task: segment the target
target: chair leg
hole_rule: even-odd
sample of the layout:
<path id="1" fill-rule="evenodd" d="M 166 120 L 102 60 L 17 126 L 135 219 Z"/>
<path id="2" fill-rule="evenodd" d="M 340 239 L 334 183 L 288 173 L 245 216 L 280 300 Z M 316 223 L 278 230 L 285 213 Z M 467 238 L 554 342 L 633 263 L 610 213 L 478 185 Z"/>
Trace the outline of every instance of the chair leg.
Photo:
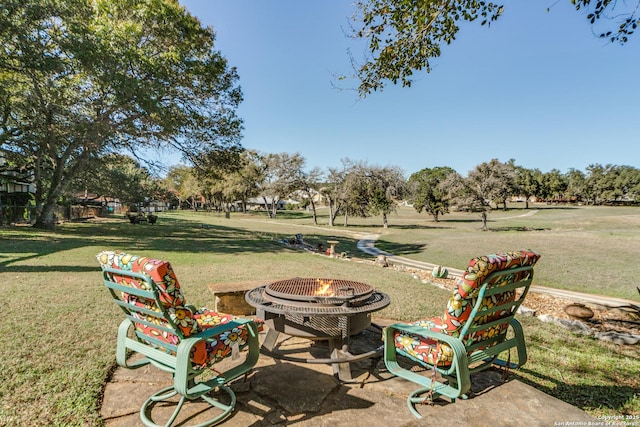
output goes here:
<path id="1" fill-rule="evenodd" d="M 192 401 L 201 399 L 210 405 L 222 411 L 220 414 L 206 421 L 190 427 L 200 427 L 211 426 L 220 423 L 228 417 L 234 409 L 236 402 L 236 398 L 235 394 L 229 387 L 222 385 L 217 388 L 223 391 L 230 397 L 230 404 L 225 404 L 216 399 L 203 394 Z M 159 402 L 163 402 L 172 397 L 178 395 L 173 386 L 169 386 L 160 390 L 146 400 L 142 406 L 140 412 L 140 418 L 144 425 L 148 427 L 162 427 L 154 422 L 151 418 L 152 405 Z M 164 427 L 170 427 L 176 419 L 186 400 L 186 396 L 181 396 L 171 416 Z"/>
<path id="2" fill-rule="evenodd" d="M 209 404 L 222 410 L 224 416 L 228 415 L 234 408 L 236 403 L 236 398 L 235 394 L 229 387 L 225 386 L 220 386 L 220 389 L 224 390 L 231 398 L 230 404 L 226 405 L 217 400 L 205 395 L 199 396 L 204 400 L 208 402 Z"/>
<path id="3" fill-rule="evenodd" d="M 418 389 L 414 391 L 408 396 L 407 401 L 407 405 L 410 411 L 414 416 L 415 418 L 419 419 L 423 418 L 421 414 L 417 411 L 416 406 L 418 404 L 423 404 L 425 398 L 420 396 L 430 391 L 430 387 L 424 387 Z"/>
<path id="4" fill-rule="evenodd" d="M 435 392 L 432 387 L 422 387 L 415 390 L 407 396 L 407 405 L 411 413 L 418 419 L 423 419 L 422 415 L 416 410 L 416 405 L 420 404 L 424 404 L 427 402 L 432 402 L 442 394 Z M 451 403 L 454 403 L 456 399 L 450 397 Z M 423 396 L 424 394 L 428 394 L 428 396 Z"/>

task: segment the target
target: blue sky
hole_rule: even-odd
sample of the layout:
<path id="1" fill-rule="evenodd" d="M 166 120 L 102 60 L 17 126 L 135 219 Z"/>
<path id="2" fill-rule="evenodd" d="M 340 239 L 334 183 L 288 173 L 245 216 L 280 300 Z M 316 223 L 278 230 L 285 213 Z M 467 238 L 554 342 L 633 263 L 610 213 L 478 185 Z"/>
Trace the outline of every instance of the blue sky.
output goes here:
<path id="1" fill-rule="evenodd" d="M 216 47 L 238 71 L 245 100 L 237 112 L 244 121 L 243 146 L 268 153 L 297 152 L 305 157 L 308 168 L 339 166 L 343 157 L 380 166 L 400 166 L 407 176 L 426 167 L 449 166 L 464 175 L 481 163 L 496 158 L 505 162 L 513 157 L 518 165 L 546 172 L 554 168 L 566 173 L 571 167 L 584 171 L 592 163 L 640 166 L 640 91 L 638 75 L 640 68 L 640 33 L 625 46 L 605 43 L 595 37 L 583 14 L 574 11 L 567 0 L 530 1 L 520 0 L 506 2 L 504 15 L 489 28 L 466 22 L 453 43 L 443 48 L 441 57 L 434 60 L 432 73 L 419 72 L 411 89 L 392 85 L 361 100 L 355 91 L 356 81 L 341 82 L 346 90 L 337 90 L 331 85 L 335 75 L 350 73 L 349 48 L 357 59 L 363 56 L 364 45 L 345 36 L 353 10 L 352 1 L 288 0 L 259 1 L 255 0 L 180 0 L 181 4 L 217 33 Z"/>

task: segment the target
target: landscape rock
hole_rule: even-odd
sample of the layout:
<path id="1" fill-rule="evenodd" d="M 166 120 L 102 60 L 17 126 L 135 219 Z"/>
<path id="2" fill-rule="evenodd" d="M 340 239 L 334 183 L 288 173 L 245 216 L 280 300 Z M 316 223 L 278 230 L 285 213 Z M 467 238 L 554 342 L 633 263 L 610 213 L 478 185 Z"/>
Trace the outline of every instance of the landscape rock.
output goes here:
<path id="1" fill-rule="evenodd" d="M 385 255 L 379 255 L 376 257 L 375 264 L 382 267 L 388 267 L 389 265 L 387 258 Z"/>
<path id="2" fill-rule="evenodd" d="M 573 319 L 580 320 L 587 320 L 593 318 L 594 314 L 593 310 L 583 304 L 578 303 L 574 303 L 566 306 L 564 308 L 565 313 Z"/>

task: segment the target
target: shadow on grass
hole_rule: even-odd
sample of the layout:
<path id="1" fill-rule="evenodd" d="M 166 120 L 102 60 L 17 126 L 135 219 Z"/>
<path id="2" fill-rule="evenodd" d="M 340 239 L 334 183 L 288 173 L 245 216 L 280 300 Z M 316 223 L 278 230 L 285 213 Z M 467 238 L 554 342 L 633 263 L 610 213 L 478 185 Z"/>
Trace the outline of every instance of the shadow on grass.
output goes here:
<path id="1" fill-rule="evenodd" d="M 254 217 L 260 219 L 270 219 L 274 220 L 291 219 L 295 220 L 298 219 L 312 219 L 312 213 L 302 210 L 278 210 L 276 216 L 271 219 L 265 210 L 253 210 L 252 211 L 242 212 L 237 212 L 236 215 L 243 215 L 249 217 Z M 217 212 L 216 212 L 211 213 L 220 216 L 225 215 Z"/>
<path id="2" fill-rule="evenodd" d="M 450 229 L 455 228 L 450 226 L 444 226 L 440 223 L 433 223 L 433 225 L 425 224 L 397 224 L 389 223 L 389 229 L 416 230 L 425 230 L 446 229 Z M 332 228 L 343 230 L 349 230 L 355 227 L 362 229 L 376 229 L 381 230 L 383 227 L 379 224 L 358 224 L 354 226 L 348 226 L 346 227 L 342 224 L 336 224 Z"/>
<path id="3" fill-rule="evenodd" d="M 512 373 L 518 380 L 544 392 L 549 395 L 584 410 L 600 408 L 607 408 L 620 413 L 627 403 L 636 396 L 640 396 L 640 388 L 617 384 L 604 386 L 600 385 L 568 384 L 524 367 L 520 367 L 519 371 L 540 379 L 540 382 L 533 381 L 519 375 L 517 370 Z M 550 382 L 554 386 L 548 386 L 544 384 Z"/>
<path id="4" fill-rule="evenodd" d="M 389 227 L 403 230 L 441 230 L 452 229 L 455 227 L 449 226 L 444 226 L 440 223 L 435 223 L 435 222 L 431 225 L 428 224 L 424 225 L 413 224 L 397 225 L 392 225 Z"/>
<path id="5" fill-rule="evenodd" d="M 481 220 L 479 216 L 475 217 L 470 216 L 469 218 L 444 219 L 444 218 L 440 220 L 440 223 L 481 223 Z"/>
<path id="6" fill-rule="evenodd" d="M 508 231 L 534 232 L 535 231 L 548 231 L 551 229 L 549 228 L 534 228 L 523 226 L 509 226 L 505 227 L 490 227 L 487 231 L 501 232 Z"/>
<path id="7" fill-rule="evenodd" d="M 399 256 L 412 254 L 419 253 L 425 250 L 427 244 L 401 244 L 387 241 L 383 240 L 376 240 L 376 248 L 394 255 L 398 255 Z"/>
<path id="8" fill-rule="evenodd" d="M 285 243 L 295 236 L 268 230 L 258 231 L 220 225 L 204 224 L 200 222 L 171 218 L 164 218 L 156 224 L 133 224 L 125 219 L 105 222 L 68 223 L 60 226 L 53 232 L 24 227 L 0 230 L 3 243 L 0 256 L 0 272 L 82 272 L 96 270 L 86 266 L 84 260 L 75 265 L 62 265 L 54 258 L 48 263 L 34 264 L 38 259 L 59 253 L 85 247 L 96 247 L 96 253 L 102 250 L 120 250 L 140 255 L 150 251 L 157 251 L 217 254 L 267 253 L 283 253 L 300 250 Z M 340 236 L 337 251 L 353 255 L 358 252 L 357 245 L 358 240 Z M 329 236 L 317 234 L 305 234 L 304 239 L 306 243 L 326 250 Z"/>
<path id="9" fill-rule="evenodd" d="M 542 210 L 540 209 L 549 210 L 570 210 L 579 209 L 581 206 L 577 206 L 554 204 L 547 204 L 543 205 L 539 204 L 531 205 L 527 208 L 523 205 L 519 206 L 513 205 L 508 204 L 506 210 L 501 207 L 495 208 L 490 211 L 493 212 L 513 212 L 511 211 L 520 212 L 527 212 L 535 210 Z"/>
<path id="10" fill-rule="evenodd" d="M 557 205 L 550 204 L 551 205 L 539 206 L 534 207 L 536 208 L 531 208 L 528 210 L 535 209 L 556 210 L 571 210 L 580 209 L 580 207 L 578 206 Z"/>
<path id="11" fill-rule="evenodd" d="M 433 225 L 425 224 L 396 224 L 390 223 L 388 227 L 391 231 L 393 229 L 404 230 L 426 230 L 449 229 L 453 229 L 453 226 L 449 226 L 443 225 L 441 221 L 440 223 L 433 223 Z M 359 224 L 345 227 L 344 225 L 340 224 L 336 224 L 332 228 L 343 230 L 350 230 L 354 228 L 363 229 L 374 229 L 376 233 L 383 231 L 383 226 L 380 224 Z M 479 220 L 477 221 L 469 221 L 472 222 L 480 222 Z"/>
<path id="12" fill-rule="evenodd" d="M 63 273 L 96 272 L 96 267 L 85 266 L 47 265 L 40 266 L 28 265 L 27 266 L 21 265 L 4 265 L 0 262 L 0 272 L 17 273 L 42 273 L 59 272 Z"/>

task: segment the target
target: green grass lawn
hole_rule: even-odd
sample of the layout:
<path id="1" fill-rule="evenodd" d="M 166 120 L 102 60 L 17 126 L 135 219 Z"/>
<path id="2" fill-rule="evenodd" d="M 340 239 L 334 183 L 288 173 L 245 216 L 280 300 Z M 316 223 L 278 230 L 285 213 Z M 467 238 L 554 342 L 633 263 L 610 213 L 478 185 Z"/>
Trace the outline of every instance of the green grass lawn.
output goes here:
<path id="1" fill-rule="evenodd" d="M 539 285 L 636 300 L 640 299 L 636 288 L 640 274 L 640 265 L 635 254 L 640 253 L 640 207 L 555 207 L 535 204 L 533 209 L 512 209 L 492 212 L 489 216 L 489 231 L 481 233 L 478 215 L 458 213 L 443 216 L 440 222 L 436 223 L 423 214 L 419 219 L 407 208 L 399 212 L 397 218 L 391 217 L 391 226 L 388 231 L 378 230 L 381 235 L 376 246 L 391 253 L 422 261 L 463 269 L 473 254 L 483 254 L 509 250 L 531 248 L 542 254 L 535 272 L 535 282 Z"/>
<path id="2" fill-rule="evenodd" d="M 133 224 L 122 218 L 96 223 L 67 223 L 50 233 L 23 227 L 0 227 L 0 287 L 9 300 L 0 327 L 0 425 L 100 425 L 99 408 L 103 386 L 115 366 L 116 330 L 122 316 L 102 284 L 95 254 L 104 249 L 121 250 L 171 261 L 188 301 L 197 306 L 213 306 L 213 295 L 208 292 L 207 283 L 282 278 L 296 276 L 345 278 L 367 282 L 391 296 L 392 304 L 377 315 L 406 321 L 442 314 L 449 293 L 415 280 L 409 275 L 361 262 L 338 260 L 289 249 L 277 241 L 302 232 L 306 241 L 321 243 L 334 239 L 340 242 L 337 249 L 359 257 L 355 244 L 363 234 L 380 234 L 378 247 L 400 255 L 463 269 L 469 258 L 483 253 L 528 247 L 544 255 L 536 270 L 536 284 L 637 299 L 634 279 L 640 271 L 634 256 L 640 251 L 640 208 L 590 208 L 556 209 L 544 206 L 531 217 L 522 208 L 490 214 L 490 231 L 481 233 L 478 217 L 465 214 L 445 215 L 439 224 L 407 208 L 390 217 L 390 228 L 383 231 L 380 218 L 349 219 L 349 227 L 314 226 L 308 213 L 291 211 L 270 220 L 263 214 L 233 214 L 231 220 L 215 213 L 162 212 L 157 225 Z M 513 375 L 525 382 L 596 415 L 640 414 L 640 352 L 637 346 L 621 347 L 566 333 L 564 329 L 532 319 L 523 319 L 528 340 L 529 362 Z M 327 224 L 326 211 L 320 211 L 320 224 Z"/>

